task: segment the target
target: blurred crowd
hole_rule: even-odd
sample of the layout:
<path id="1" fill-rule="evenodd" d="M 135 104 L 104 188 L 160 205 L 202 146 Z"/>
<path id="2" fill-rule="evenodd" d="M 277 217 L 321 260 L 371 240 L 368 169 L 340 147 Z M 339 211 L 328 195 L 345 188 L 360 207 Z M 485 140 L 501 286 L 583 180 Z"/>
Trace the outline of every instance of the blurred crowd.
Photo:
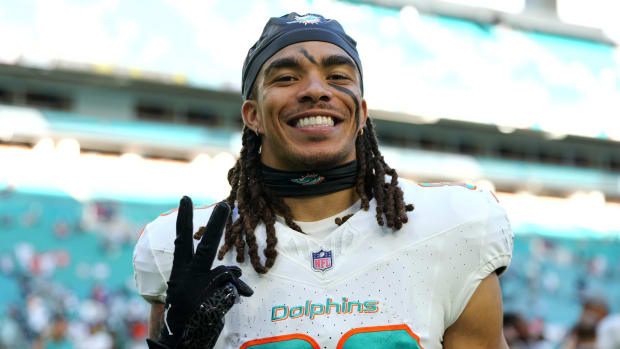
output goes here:
<path id="1" fill-rule="evenodd" d="M 504 333 L 510 348 L 521 349 L 620 349 L 620 316 L 618 307 L 620 303 L 620 253 L 620 241 L 614 238 L 606 239 L 570 239 L 561 237 L 549 238 L 533 235 L 517 237 L 512 266 L 501 280 L 503 289 L 505 304 L 512 306 L 504 313 Z"/>
<path id="2" fill-rule="evenodd" d="M 23 277 L 20 283 L 20 288 L 26 288 L 23 302 L 7 304 L 0 322 L 0 348 L 71 349 L 102 349 L 125 348 L 131 349 L 146 348 L 144 340 L 147 334 L 147 319 L 148 309 L 144 301 L 135 297 L 127 290 L 117 290 L 112 292 L 102 287 L 94 287 L 89 298 L 80 299 L 70 291 L 57 284 L 34 278 Z"/>
<path id="3" fill-rule="evenodd" d="M 553 342 L 546 333 L 544 320 L 538 318 L 528 321 L 520 314 L 510 312 L 504 314 L 504 334 L 508 344 L 511 349 L 620 349 L 620 314 L 610 314 L 608 306 L 605 300 L 599 297 L 588 297 L 583 301 L 581 314 L 576 324 L 562 335 L 560 343 Z"/>
<path id="4" fill-rule="evenodd" d="M 75 220 L 70 215 L 45 219 L 53 210 L 47 207 L 49 203 L 34 200 L 27 203 L 20 212 L 9 214 L 6 207 L 0 207 L 0 238 L 5 238 L 12 233 L 18 232 L 21 240 L 9 246 L 4 245 L 0 250 L 0 349 L 19 349 L 23 348 L 46 349 L 146 349 L 147 323 L 150 306 L 136 293 L 133 284 L 130 255 L 126 251 L 131 249 L 136 239 L 139 225 L 123 215 L 117 203 L 108 201 L 74 205 Z M 85 235 L 89 235 L 96 243 L 97 253 L 77 253 Z M 118 279 L 126 279 L 125 283 L 110 285 L 109 278 L 114 271 L 111 265 L 114 261 L 123 266 L 122 275 Z M 2 197 L 15 206 L 20 206 L 21 202 L 8 200 L 19 194 L 5 192 Z M 56 244 L 46 249 L 41 247 L 40 241 L 44 236 Z M 73 288 L 62 281 L 73 279 Z M 154 208 L 153 212 L 160 212 L 162 208 Z"/>

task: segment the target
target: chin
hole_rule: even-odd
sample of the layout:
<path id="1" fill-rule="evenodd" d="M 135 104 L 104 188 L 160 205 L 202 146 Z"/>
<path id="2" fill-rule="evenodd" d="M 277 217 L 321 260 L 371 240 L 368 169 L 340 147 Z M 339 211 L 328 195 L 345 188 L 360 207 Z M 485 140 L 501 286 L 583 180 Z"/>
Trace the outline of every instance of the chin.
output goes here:
<path id="1" fill-rule="evenodd" d="M 319 152 L 311 154 L 299 154 L 296 158 L 297 161 L 303 169 L 308 170 L 319 170 L 333 167 L 344 163 L 349 154 L 348 152 L 341 152 L 337 153 L 329 152 Z"/>

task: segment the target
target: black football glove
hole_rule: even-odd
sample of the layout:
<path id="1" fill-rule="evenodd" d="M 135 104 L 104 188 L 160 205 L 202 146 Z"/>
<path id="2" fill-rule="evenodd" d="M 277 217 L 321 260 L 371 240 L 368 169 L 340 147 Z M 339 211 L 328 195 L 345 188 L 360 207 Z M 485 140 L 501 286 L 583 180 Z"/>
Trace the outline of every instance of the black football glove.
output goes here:
<path id="1" fill-rule="evenodd" d="M 227 203 L 221 201 L 214 208 L 195 254 L 193 252 L 193 207 L 191 199 L 186 196 L 181 199 L 176 224 L 176 234 L 173 264 L 168 285 L 164 321 L 159 338 L 155 341 L 147 338 L 147 343 L 150 349 L 174 349 L 213 348 L 224 326 L 224 316 L 238 299 L 240 295 L 248 297 L 253 294 L 253 290 L 239 278 L 242 274 L 240 268 L 233 266 L 221 266 L 211 269 L 225 225 L 231 210 Z"/>

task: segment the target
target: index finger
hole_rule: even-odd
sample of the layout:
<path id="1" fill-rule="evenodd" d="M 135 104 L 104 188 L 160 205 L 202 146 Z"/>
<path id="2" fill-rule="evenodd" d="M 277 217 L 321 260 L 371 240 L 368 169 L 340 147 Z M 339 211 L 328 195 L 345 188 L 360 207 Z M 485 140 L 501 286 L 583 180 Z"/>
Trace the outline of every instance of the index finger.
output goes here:
<path id="1" fill-rule="evenodd" d="M 215 206 L 207 224 L 205 231 L 197 248 L 192 264 L 204 270 L 210 270 L 215 259 L 220 240 L 221 240 L 226 222 L 230 214 L 231 210 L 230 206 L 225 202 L 220 202 Z"/>

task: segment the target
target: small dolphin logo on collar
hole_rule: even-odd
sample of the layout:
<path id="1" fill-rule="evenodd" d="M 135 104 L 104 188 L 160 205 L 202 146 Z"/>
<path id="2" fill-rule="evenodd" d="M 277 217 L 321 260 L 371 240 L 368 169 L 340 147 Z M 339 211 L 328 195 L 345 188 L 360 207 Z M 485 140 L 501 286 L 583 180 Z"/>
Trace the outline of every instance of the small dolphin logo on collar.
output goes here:
<path id="1" fill-rule="evenodd" d="M 320 183 L 324 181 L 325 177 L 318 175 L 320 174 L 314 173 L 310 173 L 312 174 L 307 174 L 299 178 L 295 179 L 291 179 L 292 182 L 305 186 L 310 185 L 315 185 Z"/>

